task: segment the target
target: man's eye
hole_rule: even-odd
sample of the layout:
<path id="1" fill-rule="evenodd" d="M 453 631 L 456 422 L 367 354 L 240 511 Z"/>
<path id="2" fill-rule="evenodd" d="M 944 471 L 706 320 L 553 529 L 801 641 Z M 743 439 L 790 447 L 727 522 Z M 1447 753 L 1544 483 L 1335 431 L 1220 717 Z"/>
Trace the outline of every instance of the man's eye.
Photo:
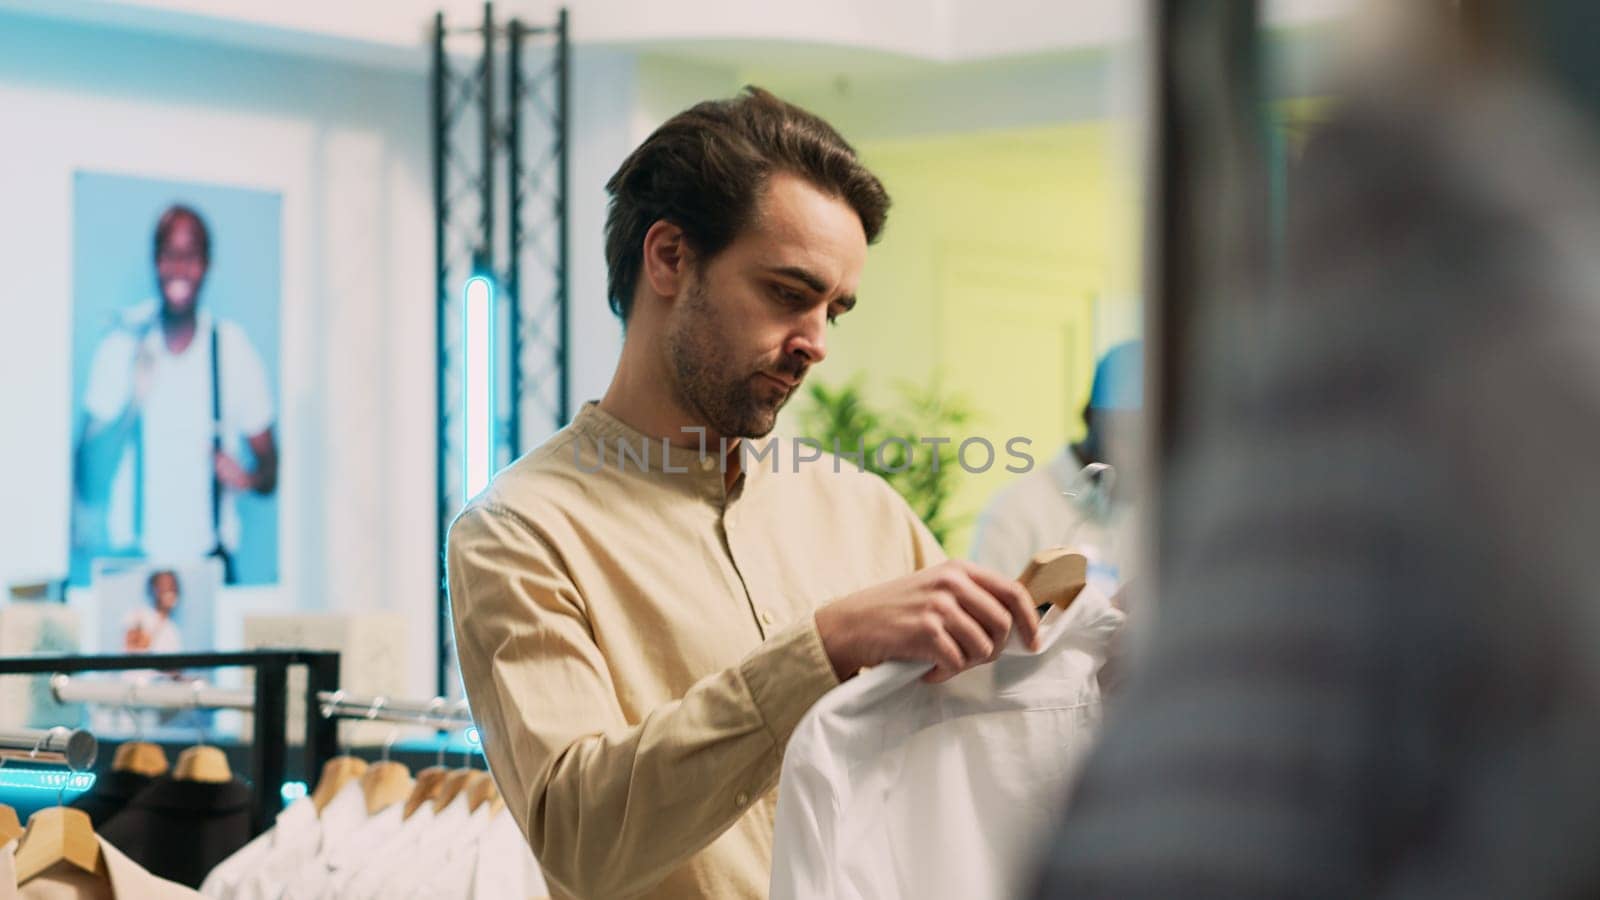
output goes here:
<path id="1" fill-rule="evenodd" d="M 806 298 L 797 290 L 779 284 L 775 289 L 777 296 L 784 302 L 797 305 L 805 302 Z"/>

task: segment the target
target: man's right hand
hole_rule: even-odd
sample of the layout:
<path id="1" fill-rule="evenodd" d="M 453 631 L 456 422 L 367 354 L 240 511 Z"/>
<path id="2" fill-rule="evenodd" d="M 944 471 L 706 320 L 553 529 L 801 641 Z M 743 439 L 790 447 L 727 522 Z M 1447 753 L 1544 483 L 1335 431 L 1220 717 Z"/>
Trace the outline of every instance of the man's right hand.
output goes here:
<path id="1" fill-rule="evenodd" d="M 820 608 L 815 615 L 818 631 L 831 663 L 841 680 L 853 676 L 859 669 L 893 660 L 928 662 L 935 666 L 923 679 L 931 683 L 943 682 L 969 668 L 996 659 L 1015 625 L 1027 646 L 1036 648 L 1039 620 L 1031 598 L 1021 583 L 973 563 L 960 560 L 948 561 L 850 595 Z"/>

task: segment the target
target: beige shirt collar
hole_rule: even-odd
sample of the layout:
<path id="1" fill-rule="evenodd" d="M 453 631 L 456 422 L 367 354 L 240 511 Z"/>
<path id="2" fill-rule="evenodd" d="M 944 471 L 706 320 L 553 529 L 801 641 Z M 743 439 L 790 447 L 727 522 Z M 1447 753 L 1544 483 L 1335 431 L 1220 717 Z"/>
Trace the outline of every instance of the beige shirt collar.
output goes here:
<path id="1" fill-rule="evenodd" d="M 688 429 L 677 439 L 696 442 L 697 446 L 678 446 L 673 439 L 646 435 L 601 409 L 592 400 L 583 406 L 569 427 L 578 437 L 569 451 L 580 471 L 593 472 L 600 466 L 622 472 L 681 485 L 687 493 L 705 500 L 719 503 L 741 495 L 746 483 L 759 480 L 763 466 L 742 466 L 731 487 L 726 482 L 724 467 L 732 468 L 746 449 L 740 446 L 742 439 L 709 440 L 702 429 Z"/>

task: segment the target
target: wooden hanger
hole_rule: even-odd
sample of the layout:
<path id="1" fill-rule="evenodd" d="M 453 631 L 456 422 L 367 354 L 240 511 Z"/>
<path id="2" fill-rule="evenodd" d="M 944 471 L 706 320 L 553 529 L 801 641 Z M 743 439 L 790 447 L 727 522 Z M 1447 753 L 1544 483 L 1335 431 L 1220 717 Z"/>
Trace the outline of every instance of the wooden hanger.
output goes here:
<path id="1" fill-rule="evenodd" d="M 312 795 L 313 804 L 319 815 L 346 784 L 367 772 L 368 765 L 365 761 L 356 757 L 346 755 L 332 758 L 325 763 Z"/>
<path id="2" fill-rule="evenodd" d="M 207 745 L 196 745 L 185 749 L 180 754 L 172 774 L 176 780 L 183 781 L 211 783 L 224 783 L 232 780 L 233 776 L 225 754 L 218 748 Z"/>
<path id="3" fill-rule="evenodd" d="M 58 806 L 40 810 L 31 816 L 15 855 L 16 884 L 20 886 L 58 863 L 64 862 L 102 878 L 108 878 L 100 845 L 88 815 L 81 810 Z"/>
<path id="4" fill-rule="evenodd" d="M 23 829 L 15 809 L 5 804 L 0 804 L 0 847 L 8 844 L 23 834 Z"/>
<path id="5" fill-rule="evenodd" d="M 418 772 L 410 794 L 403 809 L 403 818 L 407 819 L 424 804 L 435 799 L 444 780 L 451 770 L 439 765 L 428 767 Z"/>
<path id="6" fill-rule="evenodd" d="M 478 770 L 463 768 L 450 771 L 443 780 L 433 801 L 435 813 L 441 811 L 464 789 L 469 786 L 469 781 Z"/>
<path id="7" fill-rule="evenodd" d="M 152 743 L 141 741 L 127 741 L 118 746 L 113 759 L 112 770 L 119 772 L 129 772 L 150 777 L 160 776 L 168 771 L 169 767 L 167 756 L 161 747 Z"/>
<path id="8" fill-rule="evenodd" d="M 1062 609 L 1068 608 L 1086 585 L 1087 561 L 1085 557 L 1062 548 L 1053 548 L 1041 551 L 1033 556 L 1019 579 L 1038 605 L 1050 605 Z"/>
<path id="9" fill-rule="evenodd" d="M 368 815 L 372 815 L 393 804 L 408 799 L 413 787 L 413 781 L 409 769 L 403 764 L 385 759 L 372 765 L 359 777 Z"/>
<path id="10" fill-rule="evenodd" d="M 469 810 L 474 811 L 488 803 L 491 817 L 504 807 L 503 799 L 493 778 L 486 772 L 483 778 L 469 786 Z"/>

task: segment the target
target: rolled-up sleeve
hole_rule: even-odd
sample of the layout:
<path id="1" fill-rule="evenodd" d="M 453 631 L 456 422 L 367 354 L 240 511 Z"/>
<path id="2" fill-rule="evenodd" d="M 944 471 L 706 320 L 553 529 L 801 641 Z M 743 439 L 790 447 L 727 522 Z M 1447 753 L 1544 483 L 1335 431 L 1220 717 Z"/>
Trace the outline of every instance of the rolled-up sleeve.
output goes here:
<path id="1" fill-rule="evenodd" d="M 680 698 L 657 707 L 637 722 L 627 722 L 605 660 L 592 635 L 584 601 L 556 552 L 532 524 L 506 508 L 485 504 L 468 509 L 452 526 L 447 547 L 448 584 L 461 672 L 494 777 L 550 881 L 566 892 L 583 897 L 624 897 L 650 888 L 729 828 L 775 783 L 789 733 L 808 708 L 837 683 L 811 616 L 772 636 L 738 665 L 701 678 Z"/>

